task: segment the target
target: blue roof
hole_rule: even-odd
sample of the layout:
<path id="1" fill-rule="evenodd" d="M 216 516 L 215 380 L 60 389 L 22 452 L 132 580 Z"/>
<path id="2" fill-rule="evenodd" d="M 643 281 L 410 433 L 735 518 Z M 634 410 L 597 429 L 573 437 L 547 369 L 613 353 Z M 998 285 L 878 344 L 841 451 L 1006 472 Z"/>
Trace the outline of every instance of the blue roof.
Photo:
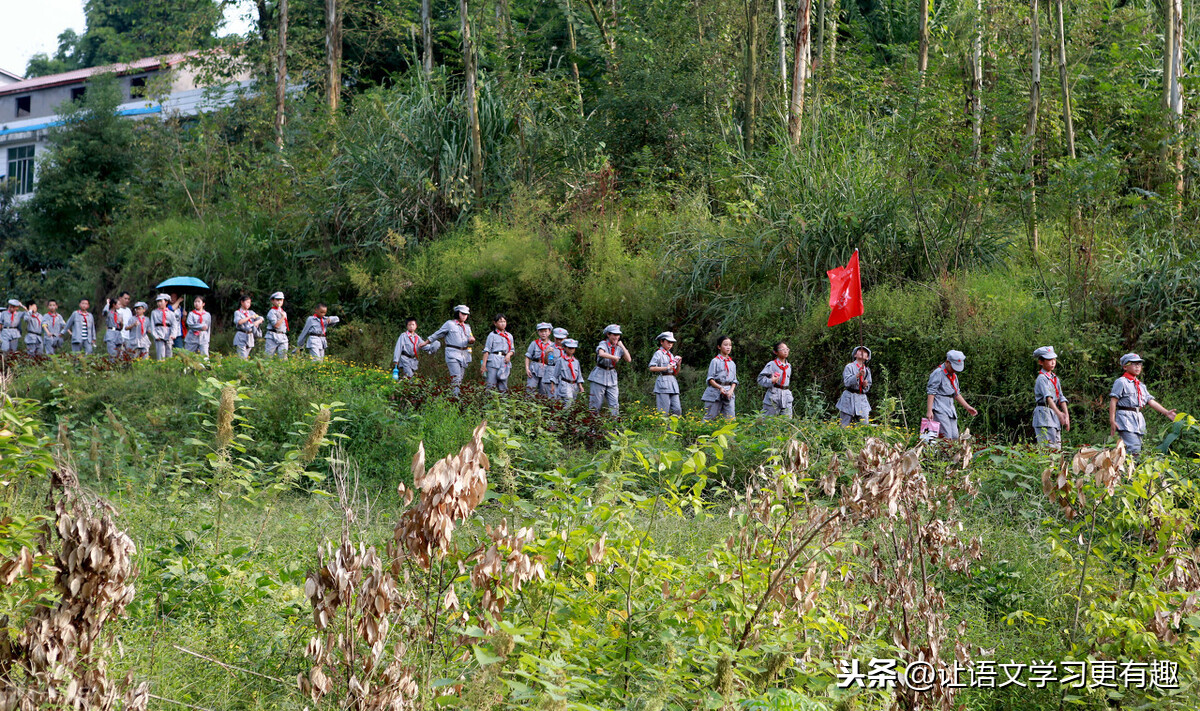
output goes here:
<path id="1" fill-rule="evenodd" d="M 63 125 L 65 121 L 61 119 L 53 119 L 42 123 L 28 126 L 0 129 L 0 136 L 37 131 Z M 161 113 L 162 108 L 159 104 L 155 106 L 142 107 L 119 110 L 116 113 L 121 116 L 132 116 Z"/>

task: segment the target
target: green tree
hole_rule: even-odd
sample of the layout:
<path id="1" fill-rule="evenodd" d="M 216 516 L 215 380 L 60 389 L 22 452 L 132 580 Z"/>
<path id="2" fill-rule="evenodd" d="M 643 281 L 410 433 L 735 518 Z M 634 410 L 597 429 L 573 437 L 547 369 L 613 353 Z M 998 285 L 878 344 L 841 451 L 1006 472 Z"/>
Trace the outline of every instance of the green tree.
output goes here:
<path id="1" fill-rule="evenodd" d="M 80 68 L 93 67 L 174 52 L 212 47 L 217 43 L 216 32 L 221 21 L 224 2 L 217 0 L 88 0 L 85 5 L 86 30 L 81 36 L 68 29 L 59 36 L 59 46 L 53 58 L 43 54 L 34 55 L 27 66 L 27 75 L 32 77 Z"/>
<path id="2" fill-rule="evenodd" d="M 126 202 L 130 184 L 139 164 L 139 154 L 135 145 L 135 125 L 115 112 L 122 97 L 114 77 L 101 77 L 92 81 L 84 100 L 63 115 L 64 123 L 49 133 L 49 157 L 40 165 L 37 189 L 28 207 L 33 229 L 33 243 L 26 252 L 30 270 L 64 266 L 70 257 L 95 241 L 97 232 L 112 223 Z"/>

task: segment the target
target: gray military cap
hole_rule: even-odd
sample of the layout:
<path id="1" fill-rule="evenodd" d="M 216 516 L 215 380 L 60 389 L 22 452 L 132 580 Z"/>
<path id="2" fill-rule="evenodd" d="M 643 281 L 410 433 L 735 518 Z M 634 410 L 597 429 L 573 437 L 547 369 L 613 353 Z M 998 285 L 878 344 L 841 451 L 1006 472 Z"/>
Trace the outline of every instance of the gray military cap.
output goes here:
<path id="1" fill-rule="evenodd" d="M 269 298 L 273 300 L 276 299 L 284 299 L 285 297 L 284 293 L 280 291 L 275 291 L 277 292 L 272 293 Z"/>
<path id="2" fill-rule="evenodd" d="M 540 331 L 541 330 L 550 330 L 553 328 L 551 323 L 545 322 L 541 322 L 536 325 L 536 330 Z"/>
<path id="3" fill-rule="evenodd" d="M 565 339 L 562 345 L 568 348 L 578 348 L 578 342 L 574 339 Z"/>
<path id="4" fill-rule="evenodd" d="M 1121 357 L 1120 362 L 1122 366 L 1126 365 L 1132 362 L 1144 362 L 1142 357 L 1136 353 L 1127 353 Z"/>
<path id="5" fill-rule="evenodd" d="M 135 309 L 141 307 L 139 308 L 147 309 L 148 305 L 144 301 L 140 301 L 136 303 L 135 302 L 134 307 Z"/>
<path id="6" fill-rule="evenodd" d="M 455 306 L 453 310 L 456 313 L 463 313 L 469 315 L 471 310 L 465 305 L 460 304 Z"/>
<path id="7" fill-rule="evenodd" d="M 952 350 L 947 352 L 946 359 L 951 365 L 952 369 L 957 372 L 961 372 L 964 368 L 965 364 L 965 354 L 957 350 Z"/>
<path id="8" fill-rule="evenodd" d="M 1057 359 L 1057 354 L 1052 346 L 1044 346 L 1046 347 L 1041 347 L 1035 350 L 1033 354 L 1035 358 L 1042 359 Z"/>
<path id="9" fill-rule="evenodd" d="M 658 341 L 666 340 L 670 342 L 675 343 L 676 339 L 673 333 L 669 331 L 664 331 L 657 336 L 655 340 Z"/>
<path id="10" fill-rule="evenodd" d="M 10 306 L 14 306 L 18 307 L 22 306 L 21 302 L 19 300 L 15 299 L 9 299 L 6 303 Z"/>
<path id="11" fill-rule="evenodd" d="M 853 348 L 851 354 L 852 358 L 855 356 L 858 350 L 862 350 L 866 351 L 867 355 L 867 359 L 870 360 L 872 356 L 872 353 L 870 349 L 864 345 L 860 345 Z"/>
<path id="12" fill-rule="evenodd" d="M 604 328 L 603 334 L 607 335 L 612 334 L 621 335 L 621 327 L 616 324 L 612 324 Z"/>
<path id="13" fill-rule="evenodd" d="M 161 293 L 156 295 L 155 301 L 170 301 L 170 297 L 166 294 Z"/>
<path id="14" fill-rule="evenodd" d="M 565 339 L 568 335 L 568 331 L 564 328 L 559 327 L 553 329 L 552 334 L 553 338 L 563 338 Z"/>

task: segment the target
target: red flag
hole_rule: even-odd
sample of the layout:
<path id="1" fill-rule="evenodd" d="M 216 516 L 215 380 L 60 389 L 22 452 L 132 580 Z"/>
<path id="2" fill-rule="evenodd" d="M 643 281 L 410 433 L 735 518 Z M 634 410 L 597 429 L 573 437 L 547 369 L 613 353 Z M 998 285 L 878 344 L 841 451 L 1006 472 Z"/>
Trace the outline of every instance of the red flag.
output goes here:
<path id="1" fill-rule="evenodd" d="M 839 267 L 826 271 L 831 285 L 829 304 L 831 312 L 827 325 L 831 327 L 863 314 L 863 303 L 860 276 L 858 253 L 857 248 L 845 267 Z"/>

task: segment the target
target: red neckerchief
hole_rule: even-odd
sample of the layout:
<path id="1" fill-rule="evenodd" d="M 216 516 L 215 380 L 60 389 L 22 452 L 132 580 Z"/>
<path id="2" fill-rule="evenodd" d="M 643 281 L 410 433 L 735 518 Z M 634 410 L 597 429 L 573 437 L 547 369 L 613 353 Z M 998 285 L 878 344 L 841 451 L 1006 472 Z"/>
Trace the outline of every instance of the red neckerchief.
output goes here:
<path id="1" fill-rule="evenodd" d="M 465 322 L 460 319 L 456 318 L 455 323 L 459 326 L 463 333 L 464 341 L 467 342 L 469 341 L 467 330 Z"/>
<path id="2" fill-rule="evenodd" d="M 89 317 L 90 317 L 90 313 L 86 311 L 81 310 L 77 310 L 76 313 L 82 316 L 84 321 L 85 327 L 88 323 Z"/>
<path id="3" fill-rule="evenodd" d="M 7 311 L 9 317 L 8 321 L 8 325 L 11 326 L 15 322 L 15 318 L 17 311 L 13 308 L 9 308 Z"/>
<path id="4" fill-rule="evenodd" d="M 785 361 L 781 364 L 778 359 L 774 359 L 773 361 L 778 369 L 782 371 L 782 377 L 779 382 L 780 385 L 788 385 L 788 368 L 791 366 Z"/>
<path id="5" fill-rule="evenodd" d="M 677 374 L 677 370 L 676 363 L 674 357 L 669 350 L 660 347 L 660 352 L 664 353 L 667 357 L 670 370 L 668 374 L 673 375 Z"/>
<path id="6" fill-rule="evenodd" d="M 957 376 L 955 372 L 944 363 L 942 369 L 953 388 L 956 394 L 960 392 L 956 381 Z"/>
<path id="7" fill-rule="evenodd" d="M 136 318 L 139 324 L 141 331 L 141 335 L 144 337 L 146 333 L 145 324 L 145 316 L 138 316 Z"/>
<path id="8" fill-rule="evenodd" d="M 856 365 L 858 369 L 858 374 L 859 394 L 864 394 L 866 384 L 865 375 L 865 366 L 856 361 Z"/>
<path id="9" fill-rule="evenodd" d="M 244 318 L 249 318 L 249 311 L 248 311 L 244 309 L 239 309 L 238 314 L 239 314 Z"/>
<path id="10" fill-rule="evenodd" d="M 30 313 L 29 316 L 35 320 L 38 324 L 40 329 L 42 326 L 42 322 L 39 315 L 35 313 Z"/>
<path id="11" fill-rule="evenodd" d="M 607 344 L 610 355 L 615 355 L 616 349 L 616 345 L 606 339 L 604 343 Z"/>
<path id="12" fill-rule="evenodd" d="M 110 309 L 108 313 L 112 320 L 112 324 L 111 328 L 117 328 L 119 325 L 117 321 L 118 315 L 118 311 Z"/>
<path id="13" fill-rule="evenodd" d="M 320 316 L 314 313 L 313 317 L 318 319 L 321 327 L 321 335 L 323 338 L 326 334 L 326 330 L 325 317 Z"/>
<path id="14" fill-rule="evenodd" d="M 1046 376 L 1051 381 L 1054 386 L 1056 395 L 1056 402 L 1058 402 L 1061 397 L 1061 392 L 1058 379 L 1052 371 L 1041 370 L 1041 374 Z"/>
<path id="15" fill-rule="evenodd" d="M 271 310 L 278 311 L 283 315 L 283 331 L 286 333 L 288 330 L 288 326 L 287 315 L 281 308 L 273 307 Z"/>
<path id="16" fill-rule="evenodd" d="M 542 339 L 537 339 L 534 343 L 538 347 L 540 354 L 539 358 L 539 362 L 544 365 L 546 364 L 546 347 L 552 344 L 546 343 L 544 347 Z"/>
<path id="17" fill-rule="evenodd" d="M 565 354 L 563 356 L 563 360 L 567 363 L 571 377 L 570 382 L 574 383 L 577 382 L 577 379 L 573 366 L 575 359 Z"/>
<path id="18" fill-rule="evenodd" d="M 50 316 L 51 320 L 51 326 L 56 328 L 55 323 L 55 319 L 58 315 L 56 312 L 54 313 L 47 314 Z"/>
<path id="19" fill-rule="evenodd" d="M 418 344 L 420 339 L 415 332 L 409 332 L 408 334 L 410 342 L 412 346 L 414 358 L 418 356 Z"/>
<path id="20" fill-rule="evenodd" d="M 161 316 L 161 322 L 160 326 L 165 327 L 168 325 L 167 309 L 165 305 L 159 309 Z"/>
<path id="21" fill-rule="evenodd" d="M 495 330 L 494 333 L 501 336 L 506 341 L 508 348 L 507 353 L 511 353 L 513 349 L 513 343 L 512 336 L 505 331 Z"/>
<path id="22" fill-rule="evenodd" d="M 729 373 L 731 358 L 721 354 L 717 356 L 723 363 L 724 371 L 727 376 Z"/>
<path id="23" fill-rule="evenodd" d="M 1123 377 L 1131 381 L 1135 387 L 1135 401 L 1138 407 L 1142 407 L 1141 396 L 1141 384 L 1137 377 L 1129 373 L 1124 373 Z"/>

